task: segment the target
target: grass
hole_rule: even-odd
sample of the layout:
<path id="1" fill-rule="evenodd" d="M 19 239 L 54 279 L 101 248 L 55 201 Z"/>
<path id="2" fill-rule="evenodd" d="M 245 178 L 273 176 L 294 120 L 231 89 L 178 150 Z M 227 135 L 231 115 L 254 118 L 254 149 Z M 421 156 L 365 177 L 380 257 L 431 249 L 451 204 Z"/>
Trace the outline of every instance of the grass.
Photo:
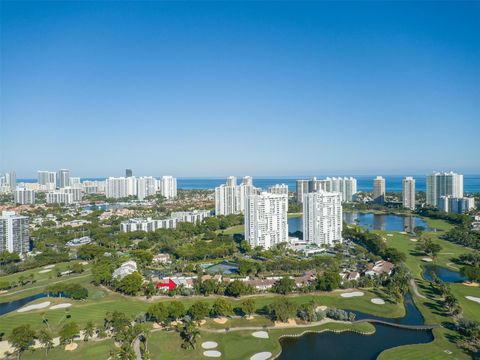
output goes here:
<path id="1" fill-rule="evenodd" d="M 269 339 L 264 339 L 254 338 L 251 331 L 239 331 L 224 333 L 207 333 L 202 331 L 197 343 L 196 349 L 190 350 L 185 350 L 181 349 L 181 343 L 178 334 L 171 332 L 153 332 L 148 342 L 148 347 L 153 359 L 172 360 L 187 360 L 204 358 L 201 343 L 205 341 L 215 341 L 220 345 L 215 349 L 222 353 L 222 358 L 233 360 L 241 360 L 248 359 L 256 353 L 263 351 L 268 351 L 275 355 L 281 353 L 281 347 L 278 339 L 283 335 L 298 335 L 307 330 L 314 331 L 346 331 L 350 330 L 365 333 L 369 333 L 374 331 L 374 327 L 369 323 L 354 324 L 330 323 L 308 328 L 294 328 L 274 330 L 269 330 Z"/>
<path id="2" fill-rule="evenodd" d="M 57 333 L 67 319 L 77 322 L 83 328 L 89 320 L 99 325 L 102 324 L 106 313 L 113 310 L 121 311 L 132 317 L 147 310 L 152 301 L 146 301 L 142 299 L 127 297 L 94 286 L 85 281 L 84 285 L 89 289 L 89 299 L 81 301 L 61 298 L 44 298 L 31 302 L 36 303 L 50 301 L 55 304 L 68 302 L 73 304 L 70 308 L 55 310 L 42 309 L 30 311 L 23 313 L 13 312 L 0 316 L 0 331 L 8 334 L 19 325 L 28 324 L 37 329 L 43 326 L 46 318 L 53 333 Z M 342 298 L 339 292 L 308 294 L 294 294 L 287 297 L 297 305 L 314 300 L 321 305 L 359 311 L 382 317 L 400 317 L 404 315 L 404 309 L 402 304 L 394 304 L 390 303 L 380 306 L 371 303 L 370 299 L 378 296 L 374 292 L 366 291 L 364 297 Z M 282 295 L 270 294 L 263 295 L 254 296 L 257 312 Z M 179 298 L 175 299 L 183 302 L 186 308 L 200 300 L 212 304 L 216 297 L 199 297 Z M 239 306 L 243 298 L 237 299 L 229 299 L 235 306 Z M 173 298 L 163 297 L 158 302 L 170 302 Z"/>
<path id="3" fill-rule="evenodd" d="M 376 231 L 384 237 L 389 245 L 407 254 L 406 264 L 410 269 L 420 291 L 428 299 L 423 299 L 414 295 L 413 298 L 426 323 L 437 323 L 445 326 L 433 330 L 435 340 L 428 344 L 408 345 L 386 350 L 380 355 L 379 359 L 454 359 L 469 359 L 469 356 L 456 346 L 458 336 L 454 331 L 449 329 L 452 325 L 452 318 L 445 313 L 438 299 L 438 295 L 433 292 L 429 282 L 423 279 L 423 267 L 426 263 L 422 261 L 424 254 L 420 253 L 415 249 L 416 243 L 409 240 L 415 236 L 392 232 Z M 453 226 L 442 220 L 434 220 L 425 218 L 429 227 L 435 228 L 440 231 L 424 233 L 423 237 L 429 237 L 442 246 L 442 250 L 435 260 L 436 265 L 452 268 L 452 260 L 462 254 L 468 252 L 468 249 L 456 244 L 440 239 L 440 236 Z M 468 287 L 462 284 L 451 284 L 452 292 L 458 299 L 467 318 L 480 320 L 480 305 L 465 298 L 466 295 L 480 296 L 480 288 Z M 386 233 L 391 233 L 395 236 L 386 236 Z"/>
<path id="4" fill-rule="evenodd" d="M 110 351 L 113 347 L 113 341 L 109 339 L 99 341 L 88 341 L 90 342 L 77 341 L 78 347 L 75 351 L 66 352 L 61 345 L 53 349 L 46 355 L 44 349 L 38 349 L 24 353 L 21 359 L 28 360 L 37 360 L 41 359 L 56 360 L 64 360 L 66 356 L 70 360 L 99 359 L 108 359 Z"/>

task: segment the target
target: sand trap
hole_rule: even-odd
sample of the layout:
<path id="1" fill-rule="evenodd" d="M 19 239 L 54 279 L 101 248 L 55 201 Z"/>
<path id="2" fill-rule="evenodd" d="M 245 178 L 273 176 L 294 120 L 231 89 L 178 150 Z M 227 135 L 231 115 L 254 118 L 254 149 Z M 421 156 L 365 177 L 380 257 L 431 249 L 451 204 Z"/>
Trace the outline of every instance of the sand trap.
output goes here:
<path id="1" fill-rule="evenodd" d="M 467 282 L 469 281 L 461 283 L 466 286 L 473 287 L 479 287 L 480 285 L 479 283 L 473 282 Z"/>
<path id="2" fill-rule="evenodd" d="M 253 317 L 255 316 L 249 315 L 244 318 L 247 320 L 252 320 L 255 318 Z"/>
<path id="3" fill-rule="evenodd" d="M 42 270 L 38 272 L 39 274 L 51 272 L 53 270 L 51 269 L 45 269 L 43 270 Z"/>
<path id="4" fill-rule="evenodd" d="M 417 242 L 419 240 L 412 238 L 411 237 L 410 241 L 415 242 Z"/>
<path id="5" fill-rule="evenodd" d="M 66 352 L 67 351 L 71 351 L 75 350 L 78 346 L 78 344 L 76 343 L 69 343 L 71 344 L 67 344 L 65 347 Z"/>
<path id="6" fill-rule="evenodd" d="M 205 324 L 206 322 L 207 321 L 203 319 L 203 320 L 198 321 L 198 325 L 201 326 Z"/>
<path id="7" fill-rule="evenodd" d="M 297 324 L 295 320 L 296 319 L 288 319 L 288 321 L 286 322 L 275 321 L 274 323 L 274 327 L 279 328 L 285 327 L 289 327 L 296 326 Z"/>
<path id="8" fill-rule="evenodd" d="M 202 346 L 203 349 L 213 349 L 217 347 L 218 345 L 218 343 L 213 341 L 205 341 L 207 342 L 203 342 L 201 346 Z"/>
<path id="9" fill-rule="evenodd" d="M 268 339 L 269 337 L 269 336 L 268 332 L 264 331 L 255 331 L 257 332 L 253 332 L 252 335 L 253 336 L 257 338 L 259 338 Z"/>
<path id="10" fill-rule="evenodd" d="M 326 311 L 328 308 L 329 307 L 323 305 L 321 306 L 317 306 L 315 309 L 316 312 L 322 311 Z"/>
<path id="11" fill-rule="evenodd" d="M 83 261 L 78 264 L 84 265 L 88 265 L 88 261 Z"/>
<path id="12" fill-rule="evenodd" d="M 154 329 L 161 329 L 162 327 L 161 325 L 156 322 L 153 322 L 152 327 Z"/>
<path id="13" fill-rule="evenodd" d="M 16 311 L 20 313 L 29 311 L 33 310 L 42 309 L 48 307 L 51 303 L 50 301 L 46 301 L 41 303 L 29 305 L 22 308 Z"/>
<path id="14" fill-rule="evenodd" d="M 204 351 L 203 354 L 206 357 L 210 357 L 217 358 L 221 357 L 221 352 L 214 350 L 207 350 L 209 351 Z"/>
<path id="15" fill-rule="evenodd" d="M 43 267 L 45 269 L 51 269 L 55 267 L 55 266 L 53 263 L 52 265 L 48 265 Z"/>
<path id="16" fill-rule="evenodd" d="M 421 259 L 423 260 L 421 261 L 428 262 L 432 262 L 433 260 L 431 258 L 425 257 Z"/>
<path id="17" fill-rule="evenodd" d="M 225 324 L 228 320 L 228 318 L 224 317 L 220 317 L 218 318 L 214 318 L 213 321 L 219 324 Z"/>
<path id="18" fill-rule="evenodd" d="M 478 303 L 480 304 L 480 298 L 478 297 L 470 296 L 466 296 L 467 299 Z"/>
<path id="19" fill-rule="evenodd" d="M 272 354 L 271 352 L 259 352 L 261 353 L 257 353 L 250 357 L 250 360 L 266 360 L 270 358 L 271 358 Z"/>
<path id="20" fill-rule="evenodd" d="M 354 291 L 356 292 L 344 293 L 340 295 L 340 296 L 344 298 L 359 297 L 364 296 L 364 293 L 360 291 Z"/>
<path id="21" fill-rule="evenodd" d="M 401 234 L 406 234 L 408 233 L 404 231 L 400 231 Z"/>
<path id="22" fill-rule="evenodd" d="M 70 303 L 64 303 L 60 304 L 54 305 L 49 308 L 50 310 L 59 309 L 68 308 L 72 306 L 72 304 Z"/>
<path id="23" fill-rule="evenodd" d="M 393 234 L 386 234 L 388 235 L 386 236 L 393 237 Z"/>
<path id="24" fill-rule="evenodd" d="M 374 304 L 381 305 L 385 304 L 385 301 L 383 299 L 379 298 L 372 298 L 371 301 Z"/>

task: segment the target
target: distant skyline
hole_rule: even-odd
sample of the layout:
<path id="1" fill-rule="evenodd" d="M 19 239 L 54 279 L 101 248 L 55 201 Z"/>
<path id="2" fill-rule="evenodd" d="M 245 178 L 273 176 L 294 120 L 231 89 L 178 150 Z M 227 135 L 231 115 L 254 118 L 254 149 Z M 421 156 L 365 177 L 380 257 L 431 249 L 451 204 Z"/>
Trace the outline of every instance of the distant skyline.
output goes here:
<path id="1" fill-rule="evenodd" d="M 128 167 L 137 175 L 173 175 L 179 177 L 223 177 L 230 174 L 246 174 L 258 177 L 322 175 L 415 175 L 447 170 L 468 174 L 480 174 L 480 2 L 474 2 L 164 2 L 27 2 L 1 1 L 0 8 L 0 172 L 15 170 L 18 178 L 36 178 L 36 171 L 70 168 L 72 176 L 91 177 L 121 176 Z"/>

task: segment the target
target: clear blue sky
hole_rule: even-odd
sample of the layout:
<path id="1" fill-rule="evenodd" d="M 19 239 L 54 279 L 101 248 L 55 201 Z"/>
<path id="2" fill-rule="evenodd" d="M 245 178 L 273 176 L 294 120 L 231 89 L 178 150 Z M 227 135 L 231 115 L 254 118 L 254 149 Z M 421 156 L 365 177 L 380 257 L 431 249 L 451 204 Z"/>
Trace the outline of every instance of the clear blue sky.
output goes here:
<path id="1" fill-rule="evenodd" d="M 128 166 L 138 174 L 189 176 L 223 176 L 231 173 L 257 175 L 360 174 L 416 174 L 448 169 L 480 174 L 480 3 L 442 2 L 266 3 L 57 2 L 13 2 L 1 1 L 1 84 L 0 171 L 15 169 L 19 177 L 34 177 L 37 169 L 70 168 L 73 175 L 84 176 L 121 175 Z"/>

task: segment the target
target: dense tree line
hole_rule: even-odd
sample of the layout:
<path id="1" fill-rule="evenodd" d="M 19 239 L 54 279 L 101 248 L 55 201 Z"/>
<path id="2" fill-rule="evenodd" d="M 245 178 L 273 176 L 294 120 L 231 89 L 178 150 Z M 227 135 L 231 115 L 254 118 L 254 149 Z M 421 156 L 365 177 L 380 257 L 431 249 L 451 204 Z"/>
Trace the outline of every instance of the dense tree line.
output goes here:
<path id="1" fill-rule="evenodd" d="M 364 247 L 373 254 L 391 262 L 396 263 L 404 262 L 406 259 L 406 255 L 403 253 L 392 247 L 388 247 L 387 245 L 380 236 L 374 233 L 361 231 L 361 229 L 345 226 L 343 230 L 343 238 L 350 240 L 359 245 Z"/>

